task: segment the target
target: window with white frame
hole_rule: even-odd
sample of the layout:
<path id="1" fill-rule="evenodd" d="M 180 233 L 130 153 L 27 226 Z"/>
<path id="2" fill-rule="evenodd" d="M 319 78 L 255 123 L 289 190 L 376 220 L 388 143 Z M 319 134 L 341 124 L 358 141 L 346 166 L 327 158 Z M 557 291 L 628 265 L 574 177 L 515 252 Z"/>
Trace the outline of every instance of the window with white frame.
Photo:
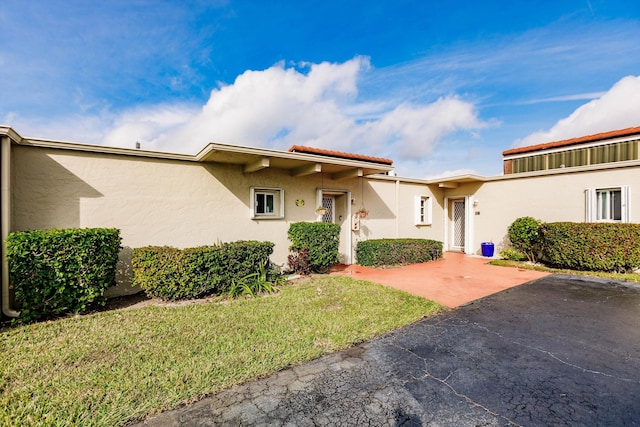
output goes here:
<path id="1" fill-rule="evenodd" d="M 284 217 L 284 190 L 277 188 L 265 188 L 251 187 L 251 219 L 280 219 Z"/>
<path id="2" fill-rule="evenodd" d="M 621 213 L 622 209 L 621 200 L 621 189 L 605 189 L 603 190 L 596 190 L 597 204 L 596 220 L 601 221 L 621 221 Z"/>
<path id="3" fill-rule="evenodd" d="M 629 186 L 622 186 L 620 187 L 586 189 L 586 218 L 587 222 L 629 222 L 630 215 L 629 190 Z"/>
<path id="4" fill-rule="evenodd" d="M 430 225 L 432 222 L 432 198 L 428 196 L 416 196 L 415 203 L 415 225 Z"/>

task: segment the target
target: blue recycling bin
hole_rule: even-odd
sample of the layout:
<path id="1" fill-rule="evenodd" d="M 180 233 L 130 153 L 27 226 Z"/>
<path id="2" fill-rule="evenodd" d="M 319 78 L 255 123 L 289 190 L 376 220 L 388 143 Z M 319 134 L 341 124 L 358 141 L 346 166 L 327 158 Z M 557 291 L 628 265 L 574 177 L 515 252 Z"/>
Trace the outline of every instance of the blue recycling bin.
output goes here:
<path id="1" fill-rule="evenodd" d="M 483 242 L 482 244 L 481 242 L 481 247 L 482 255 L 486 257 L 493 257 L 494 253 L 494 244 L 491 242 Z"/>

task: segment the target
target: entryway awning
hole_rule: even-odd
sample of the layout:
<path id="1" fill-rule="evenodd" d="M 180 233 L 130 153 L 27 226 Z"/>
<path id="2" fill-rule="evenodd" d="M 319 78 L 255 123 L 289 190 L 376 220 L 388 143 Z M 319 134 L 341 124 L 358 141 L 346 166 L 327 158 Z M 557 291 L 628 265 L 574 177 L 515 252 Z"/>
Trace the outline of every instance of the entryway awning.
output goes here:
<path id="1" fill-rule="evenodd" d="M 283 151 L 270 149 L 215 143 L 210 143 L 196 155 L 197 161 L 204 162 L 224 163 L 242 165 L 245 173 L 249 173 L 268 168 L 274 168 L 288 171 L 291 176 L 303 176 L 318 173 L 324 173 L 337 180 L 341 179 L 378 174 L 387 174 L 394 169 L 391 160 L 359 155 L 352 155 L 348 153 L 332 152 L 327 150 L 313 149 L 315 152 L 310 151 L 308 146 L 306 151 Z"/>

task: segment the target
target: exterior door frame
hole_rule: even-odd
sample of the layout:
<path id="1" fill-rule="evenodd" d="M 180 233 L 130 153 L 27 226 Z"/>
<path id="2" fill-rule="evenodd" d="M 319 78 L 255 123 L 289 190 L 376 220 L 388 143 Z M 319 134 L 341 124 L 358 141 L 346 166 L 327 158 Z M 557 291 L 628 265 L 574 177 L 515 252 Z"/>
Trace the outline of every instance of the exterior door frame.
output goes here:
<path id="1" fill-rule="evenodd" d="M 473 229 L 473 196 L 465 195 L 466 196 L 445 197 L 444 204 L 444 251 L 452 250 L 453 248 L 452 236 L 454 224 L 449 218 L 449 206 L 455 201 L 464 201 L 465 205 L 464 231 L 465 237 L 463 252 L 467 254 L 474 254 Z"/>
<path id="2" fill-rule="evenodd" d="M 316 206 L 321 206 L 323 197 L 334 197 L 334 222 L 335 220 L 335 196 L 344 196 L 346 201 L 346 220 L 343 221 L 341 225 L 341 235 L 346 235 L 345 249 L 344 253 L 345 257 L 345 264 L 349 265 L 352 264 L 354 248 L 352 246 L 353 237 L 351 229 L 350 220 L 352 214 L 351 197 L 351 191 L 342 189 L 322 188 L 317 188 L 316 193 Z M 322 221 L 322 217 L 318 214 L 317 221 Z"/>

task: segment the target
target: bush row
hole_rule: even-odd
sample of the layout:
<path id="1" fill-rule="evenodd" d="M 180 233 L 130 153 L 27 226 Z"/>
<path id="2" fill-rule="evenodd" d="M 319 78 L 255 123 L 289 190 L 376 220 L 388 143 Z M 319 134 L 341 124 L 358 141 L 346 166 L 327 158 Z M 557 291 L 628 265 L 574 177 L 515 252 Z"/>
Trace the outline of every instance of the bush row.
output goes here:
<path id="1" fill-rule="evenodd" d="M 311 270 L 316 271 L 325 271 L 332 265 L 338 263 L 340 224 L 317 222 L 297 222 L 290 225 L 288 232 L 288 237 L 292 244 L 289 249 L 293 252 L 289 257 L 289 267 L 294 271 L 304 274 L 308 274 Z"/>
<path id="2" fill-rule="evenodd" d="M 556 223 L 545 223 L 540 226 L 542 260 L 554 266 L 578 270 L 627 272 L 640 267 L 640 224 L 614 223 L 580 223 L 558 222 Z"/>
<path id="3" fill-rule="evenodd" d="M 115 273 L 121 241 L 119 230 L 111 228 L 94 228 L 92 229 L 62 229 L 19 231 L 9 234 L 6 241 L 10 277 L 14 287 L 17 307 L 20 307 L 20 319 L 27 322 L 41 318 L 70 313 L 78 313 L 83 312 L 96 305 L 105 305 L 104 291 L 115 283 Z"/>
<path id="4" fill-rule="evenodd" d="M 398 239 L 377 239 L 373 240 L 359 241 L 356 248 L 357 264 L 365 266 L 376 266 L 389 265 L 408 264 L 425 262 L 441 258 L 443 250 L 443 243 L 438 241 L 425 239 L 418 239 L 400 238 Z"/>
<path id="5" fill-rule="evenodd" d="M 257 280 L 269 274 L 270 264 L 269 257 L 273 251 L 274 244 L 270 242 L 246 241 L 236 241 L 213 246 L 206 246 L 183 249 L 153 246 L 134 249 L 132 253 L 133 285 L 141 287 L 148 296 L 169 300 L 197 298 L 205 295 L 227 293 L 231 288 L 237 289 L 240 282 Z"/>
<path id="6" fill-rule="evenodd" d="M 618 223 L 585 223 L 565 222 L 543 223 L 530 217 L 523 217 L 515 220 L 508 230 L 508 234 L 512 245 L 517 252 L 507 250 L 502 252 L 502 257 L 516 260 L 518 253 L 525 254 L 530 261 L 540 260 L 555 267 L 579 270 L 625 272 L 640 268 L 640 224 Z"/>

